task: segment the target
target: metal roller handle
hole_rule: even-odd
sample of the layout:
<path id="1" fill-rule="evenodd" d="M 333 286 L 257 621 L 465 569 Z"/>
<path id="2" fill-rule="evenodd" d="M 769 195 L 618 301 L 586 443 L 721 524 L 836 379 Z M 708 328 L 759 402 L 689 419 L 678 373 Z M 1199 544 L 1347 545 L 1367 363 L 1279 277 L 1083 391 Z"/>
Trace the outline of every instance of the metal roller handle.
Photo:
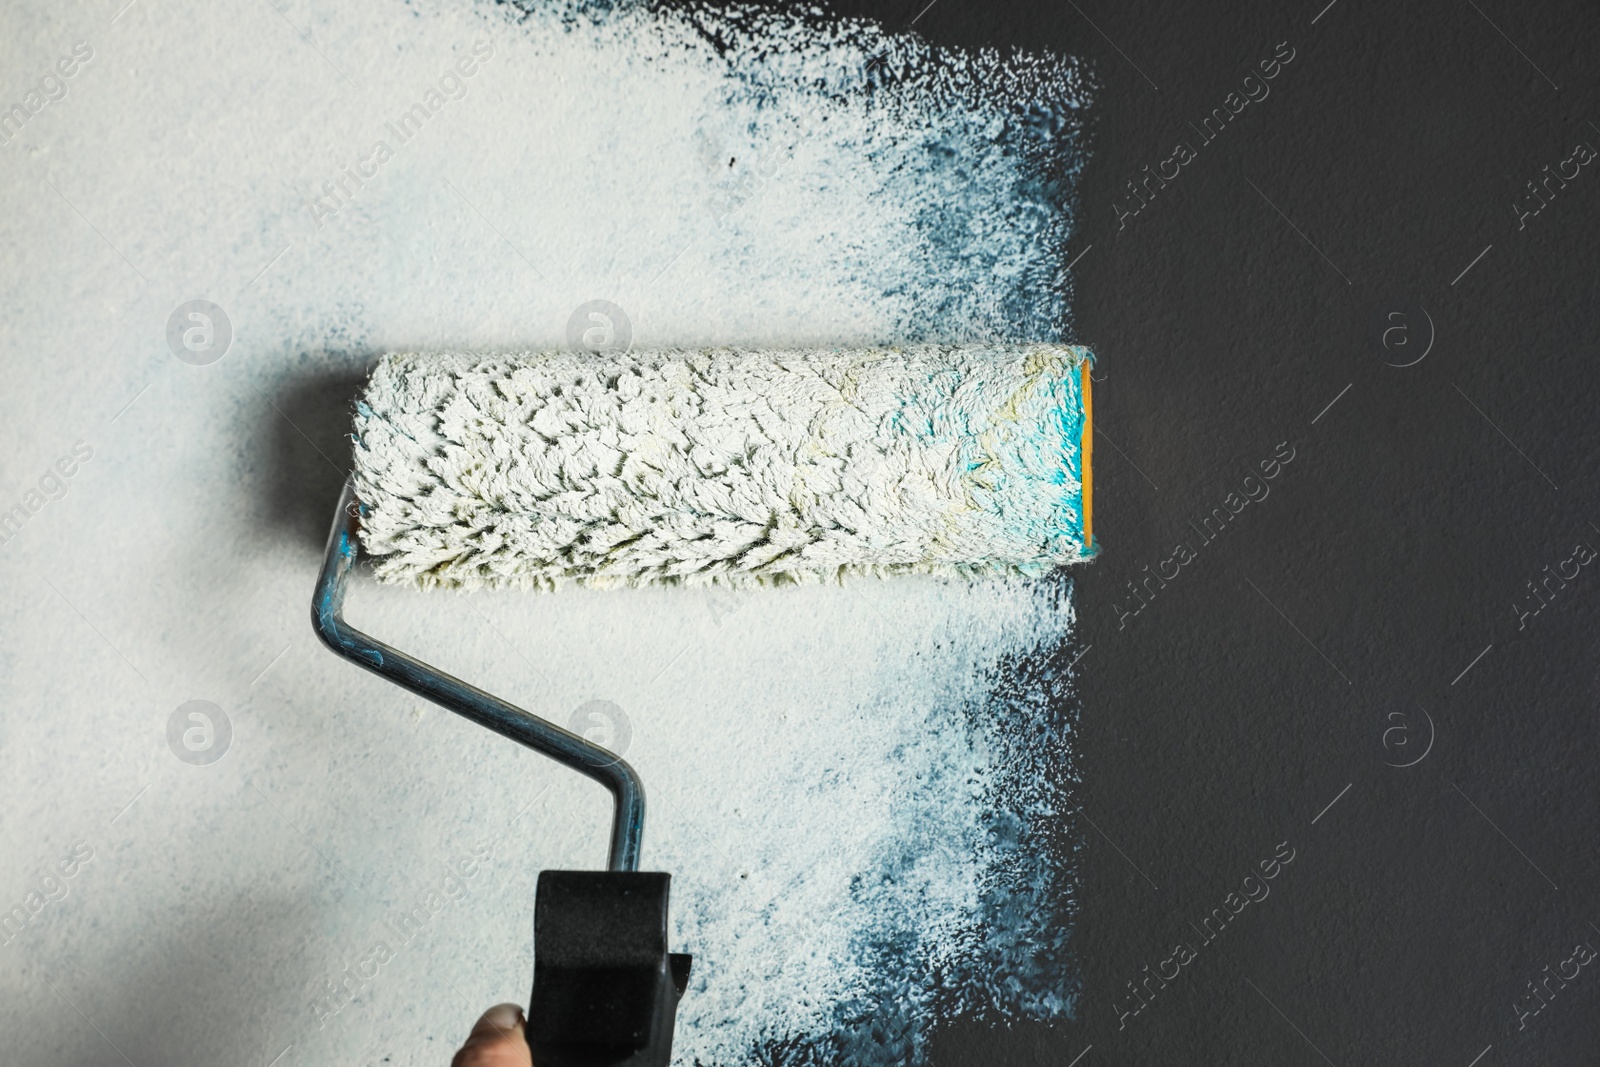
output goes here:
<path id="1" fill-rule="evenodd" d="M 330 650 L 402 687 L 590 777 L 607 788 L 615 798 L 608 867 L 612 871 L 634 871 L 638 868 L 645 808 L 644 790 L 634 769 L 615 754 L 571 732 L 432 667 L 348 625 L 342 615 L 346 585 L 359 551 L 357 536 L 361 507 L 348 480 L 342 493 L 313 597 L 311 618 L 317 635 Z"/>

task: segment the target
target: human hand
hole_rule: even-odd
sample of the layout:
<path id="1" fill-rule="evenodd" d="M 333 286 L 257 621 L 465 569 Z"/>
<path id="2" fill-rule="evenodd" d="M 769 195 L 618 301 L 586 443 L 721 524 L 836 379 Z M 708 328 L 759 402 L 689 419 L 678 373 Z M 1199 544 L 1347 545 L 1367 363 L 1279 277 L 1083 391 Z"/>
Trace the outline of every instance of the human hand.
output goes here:
<path id="1" fill-rule="evenodd" d="M 453 1058 L 451 1067 L 532 1067 L 531 1056 L 524 1032 L 524 1013 L 516 1004 L 499 1004 L 490 1009 L 477 1021 L 465 1043 Z"/>

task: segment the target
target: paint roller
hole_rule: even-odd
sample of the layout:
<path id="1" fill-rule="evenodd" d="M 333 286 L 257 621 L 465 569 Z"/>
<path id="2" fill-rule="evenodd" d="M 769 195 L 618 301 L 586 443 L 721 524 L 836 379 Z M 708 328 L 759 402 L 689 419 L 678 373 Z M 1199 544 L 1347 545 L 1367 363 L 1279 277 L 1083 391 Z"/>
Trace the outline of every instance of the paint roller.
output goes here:
<path id="1" fill-rule="evenodd" d="M 1036 576 L 1092 556 L 1090 354 L 1077 346 L 993 344 L 795 351 L 718 349 L 648 352 L 388 355 L 378 363 L 356 407 L 353 472 L 343 491 L 313 599 L 313 626 L 328 648 L 362 667 L 594 779 L 611 791 L 614 809 L 606 871 L 541 871 L 536 891 L 534 983 L 526 1031 L 534 1062 L 544 1067 L 666 1067 L 677 1009 L 689 978 L 691 956 L 668 951 L 669 874 L 639 871 L 645 796 L 635 770 L 608 750 L 355 630 L 341 617 L 345 589 L 359 557 L 378 580 L 430 589 L 791 585 L 922 572 L 965 580 L 997 575 Z"/>

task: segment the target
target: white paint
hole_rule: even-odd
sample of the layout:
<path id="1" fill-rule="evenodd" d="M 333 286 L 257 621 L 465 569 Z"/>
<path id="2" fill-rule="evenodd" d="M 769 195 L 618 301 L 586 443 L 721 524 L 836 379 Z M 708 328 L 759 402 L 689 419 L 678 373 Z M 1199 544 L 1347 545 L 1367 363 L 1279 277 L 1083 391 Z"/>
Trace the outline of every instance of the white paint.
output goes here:
<path id="1" fill-rule="evenodd" d="M 314 645 L 306 618 L 320 535 L 343 473 L 324 392 L 345 391 L 385 349 L 555 347 L 580 303 L 601 296 L 625 308 L 637 345 L 866 343 L 926 339 L 1056 340 L 1067 326 L 1057 250 L 1070 220 L 1033 194 L 1015 155 L 984 147 L 1011 129 L 1009 100 L 1053 100 L 1066 123 L 1082 93 L 1071 70 L 1051 61 L 942 57 L 855 26 L 751 15 L 764 60 L 737 29 L 725 60 L 677 16 L 636 13 L 592 26 L 454 3 L 13 3 L 0 17 L 0 101 L 18 99 L 80 39 L 95 55 L 0 153 L 6 313 L 0 317 L 0 500 L 20 500 L 81 439 L 94 453 L 0 551 L 0 899 L 17 904 L 83 841 L 95 854 L 0 952 L 0 1019 L 10 1060 L 41 1064 L 440 1064 L 486 1004 L 527 998 L 533 880 L 539 867 L 596 863 L 604 848 L 599 790 L 342 662 Z M 367 588 L 354 594 L 352 617 L 386 639 L 559 721 L 593 698 L 624 708 L 652 805 L 645 857 L 677 872 L 676 942 L 701 960 L 679 1047 L 712 1063 L 741 1063 L 751 1040 L 810 1029 L 870 980 L 849 948 L 874 931 L 913 930 L 916 959 L 978 958 L 973 889 L 990 875 L 972 831 L 1005 790 L 985 776 L 997 742 L 966 729 L 961 701 L 980 700 L 999 656 L 1060 638 L 1070 620 L 1034 587 L 991 583 L 968 589 L 927 579 L 756 594 L 733 603 L 675 589 L 462 598 Z M 466 86 L 327 216 L 311 198 L 367 158 L 395 120 L 471 55 Z M 209 767 L 182 763 L 166 748 L 167 717 L 189 699 L 214 701 L 232 720 L 231 750 Z M 209 367 L 179 362 L 165 343 L 171 310 L 201 296 L 227 310 L 233 347 Z M 901 888 L 858 900 L 845 892 L 848 869 L 879 869 L 897 842 L 915 859 Z M 984 993 L 999 1012 L 1061 1013 L 1062 993 Z M 330 982 L 378 966 L 341 1011 L 318 1010 Z M 862 59 L 885 50 L 898 86 L 861 93 Z M 390 923 L 420 905 L 430 917 L 403 946 Z"/>
<path id="2" fill-rule="evenodd" d="M 511 357 L 400 353 L 383 359 L 357 404 L 354 481 L 363 509 L 362 542 L 380 579 L 434 588 L 684 585 L 808 584 L 859 575 L 1037 576 L 1085 558 L 1079 452 L 1085 419 L 1078 385 L 1086 352 L 1063 346 L 918 346 L 901 349 L 812 350 L 716 349 L 650 353 L 530 353 Z"/>

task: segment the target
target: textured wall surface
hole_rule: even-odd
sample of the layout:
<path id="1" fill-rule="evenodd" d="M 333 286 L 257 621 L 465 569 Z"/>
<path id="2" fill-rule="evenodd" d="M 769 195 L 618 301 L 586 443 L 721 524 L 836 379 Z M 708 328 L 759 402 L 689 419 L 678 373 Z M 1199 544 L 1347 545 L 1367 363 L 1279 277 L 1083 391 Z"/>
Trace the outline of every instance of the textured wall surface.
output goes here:
<path id="1" fill-rule="evenodd" d="M 1577 145 L 1599 146 L 1593 4 L 1456 2 L 1187 5 L 937 0 L 835 5 L 944 46 L 1086 57 L 1098 86 L 1077 214 L 957 228 L 903 207 L 1010 181 L 1004 157 L 934 175 L 822 166 L 803 125 L 767 127 L 793 168 L 748 153 L 749 119 L 679 135 L 651 93 L 623 92 L 616 62 L 510 89 L 500 51 L 381 165 L 371 146 L 477 39 L 472 19 L 404 27 L 317 4 L 115 2 L 10 9 L 1 38 L 6 104 L 39 90 L 27 127 L 1 151 L 6 387 L 0 394 L 0 504 L 40 503 L 0 555 L 0 830 L 6 907 L 37 893 L 42 906 L 0 954 L 8 1052 L 25 1064 L 441 1062 L 476 1010 L 524 994 L 531 871 L 546 860 L 599 854 L 602 830 L 581 820 L 595 793 L 340 664 L 312 644 L 304 615 L 347 402 L 371 353 L 403 345 L 562 343 L 573 311 L 595 297 L 620 302 L 647 341 L 866 339 L 904 330 L 919 307 L 990 334 L 1054 329 L 1099 353 L 1096 531 L 1107 552 L 1076 579 L 1071 645 L 1083 707 L 1068 772 L 1083 779 L 1061 841 L 1080 841 L 1081 893 L 1029 934 L 1041 945 L 1069 919 L 1082 980 L 1072 1021 L 967 1024 L 933 1035 L 932 1063 L 1581 1063 L 1600 1047 L 1599 978 L 1575 946 L 1599 945 L 1596 765 L 1597 491 L 1595 169 Z M 728 688 L 720 654 L 752 656 L 835 728 L 838 754 L 893 751 L 902 726 L 856 713 L 913 683 L 965 702 L 979 660 L 1019 678 L 1013 705 L 1073 708 L 1026 652 L 1068 639 L 1065 607 L 1020 596 L 962 605 L 912 591 L 837 612 L 798 658 L 791 612 L 733 599 L 642 605 L 616 643 L 619 614 L 589 599 L 558 619 L 513 599 L 429 603 L 371 591 L 355 618 L 540 711 L 598 725 L 622 709 L 641 759 L 652 743 L 651 706 L 713 700 L 731 731 L 771 687 Z M 234 326 L 231 354 L 205 368 L 179 363 L 164 337 L 174 309 L 196 297 L 223 304 Z M 440 910 L 324 1027 L 312 1007 L 348 969 L 371 971 L 373 931 L 434 895 Z M 696 192 L 694 225 L 660 221 L 657 200 L 616 200 L 598 154 Z M 233 732 L 216 764 L 185 764 L 167 723 L 192 699 L 226 708 Z M 498 107 L 528 120 L 538 100 L 584 101 L 629 119 L 636 141 L 605 124 L 507 137 Z M 1042 227 L 1068 245 L 1045 265 L 1005 237 Z M 323 185 L 364 164 L 380 173 L 351 197 L 323 199 Z M 715 734 L 783 750 L 791 735 Z M 966 272 L 961 233 L 990 239 Z"/>
<path id="2" fill-rule="evenodd" d="M 1600 579 L 1581 544 L 1600 551 L 1600 374 L 1595 370 L 1600 175 L 1578 144 L 1600 148 L 1596 7 L 1586 3 L 1425 2 L 984 4 L 940 0 L 915 25 L 936 42 L 1057 49 L 1090 58 L 1102 83 L 1074 248 L 1078 332 L 1107 368 L 1096 388 L 1096 531 L 1107 552 L 1079 581 L 1084 815 L 1083 1008 L 1077 1023 L 993 1033 L 979 1026 L 936 1052 L 935 1062 L 1069 1063 L 1093 1064 L 1334 1064 L 1424 1062 L 1483 1067 L 1593 1061 L 1600 1049 L 1600 975 L 1575 946 L 1600 947 L 1596 712 Z M 1224 904 L 1283 841 L 1296 853 L 1259 903 Z M 1219 906 L 1232 916 L 1215 939 L 1196 929 Z M 1282 444 L 1295 456 L 1268 482 L 1259 473 Z M 872 6 L 909 22 L 924 2 Z M 1215 107 L 1239 113 L 1197 132 Z M 1263 78 L 1283 44 L 1294 57 Z M 1528 588 L 1562 571 L 1539 600 Z"/>
<path id="3" fill-rule="evenodd" d="M 1066 261 L 1088 83 L 1071 58 L 948 51 L 841 19 L 586 3 L 138 3 L 16 6 L 0 17 L 5 99 L 20 102 L 0 155 L 6 389 L 0 395 L 0 786 L 0 1029 L 26 1064 L 442 1064 L 483 1007 L 528 998 L 534 880 L 539 869 L 598 865 L 609 811 L 599 788 L 334 658 L 310 634 L 310 587 L 348 461 L 353 402 L 368 365 L 386 350 L 1057 340 L 1069 325 Z M 824 589 L 583 591 L 467 596 L 357 587 L 349 616 L 372 634 L 625 753 L 650 797 L 643 863 L 673 872 L 673 943 L 697 957 L 676 1046 L 682 1063 L 925 1061 L 936 1017 L 1067 1019 L 1077 1006 L 1075 858 L 1065 817 L 1073 784 L 1072 587 L 1064 577 L 973 584 L 922 576 Z"/>

